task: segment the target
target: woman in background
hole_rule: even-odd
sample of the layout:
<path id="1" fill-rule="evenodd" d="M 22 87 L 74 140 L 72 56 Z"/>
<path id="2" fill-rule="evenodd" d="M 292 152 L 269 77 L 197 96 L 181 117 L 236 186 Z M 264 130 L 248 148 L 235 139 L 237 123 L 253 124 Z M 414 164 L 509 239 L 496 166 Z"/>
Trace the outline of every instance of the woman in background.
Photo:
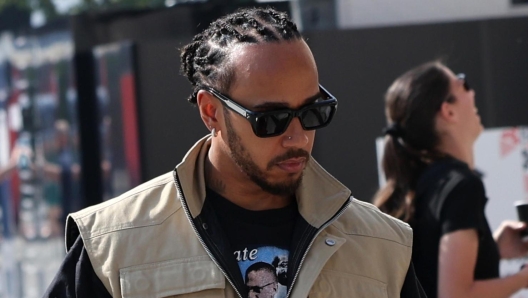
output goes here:
<path id="1" fill-rule="evenodd" d="M 440 62 L 431 62 L 412 69 L 401 76 L 391 85 L 386 94 L 386 114 L 389 125 L 385 130 L 386 137 L 382 166 L 388 183 L 375 195 L 374 202 L 382 211 L 410 223 L 414 231 L 413 261 L 417 275 L 428 297 L 507 297 L 528 285 L 528 266 L 516 274 L 499 279 L 499 258 L 511 258 L 526 255 L 528 247 L 520 238 L 520 231 L 526 228 L 526 224 L 518 222 L 504 222 L 493 237 L 483 211 L 487 200 L 482 180 L 474 171 L 474 143 L 483 129 L 475 104 L 475 93 L 466 82 L 464 75 L 456 75 Z"/>

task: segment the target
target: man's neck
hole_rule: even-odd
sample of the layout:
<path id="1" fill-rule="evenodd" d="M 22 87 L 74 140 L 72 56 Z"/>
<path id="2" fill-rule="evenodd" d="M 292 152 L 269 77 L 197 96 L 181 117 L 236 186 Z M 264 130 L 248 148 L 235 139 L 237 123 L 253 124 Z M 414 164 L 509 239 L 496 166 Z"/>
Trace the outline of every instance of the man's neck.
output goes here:
<path id="1" fill-rule="evenodd" d="M 274 195 L 264 191 L 261 187 L 254 183 L 245 173 L 239 170 L 236 164 L 218 166 L 220 165 L 215 165 L 215 161 L 208 156 L 205 163 L 205 181 L 207 186 L 211 189 L 238 206 L 248 210 L 259 211 L 264 210 L 277 209 L 285 207 L 292 203 L 295 198 L 291 196 Z"/>

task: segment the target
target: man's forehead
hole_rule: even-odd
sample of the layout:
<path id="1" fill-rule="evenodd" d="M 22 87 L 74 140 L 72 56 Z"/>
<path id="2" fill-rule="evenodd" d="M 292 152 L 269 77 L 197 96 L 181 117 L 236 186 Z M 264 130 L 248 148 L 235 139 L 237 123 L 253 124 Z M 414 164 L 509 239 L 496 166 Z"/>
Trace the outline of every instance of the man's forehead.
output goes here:
<path id="1" fill-rule="evenodd" d="M 276 64 L 282 65 L 294 63 L 307 63 L 315 65 L 315 62 L 309 48 L 303 40 L 294 40 L 290 41 L 267 42 L 256 44 L 238 44 L 233 47 L 230 52 L 230 62 L 233 67 L 235 67 L 237 72 L 264 71 L 271 69 L 276 66 Z"/>
<path id="2" fill-rule="evenodd" d="M 266 102 L 277 103 L 281 102 L 288 106 L 294 107 L 300 105 L 304 100 L 317 94 L 318 90 L 318 78 L 316 65 L 308 46 L 301 40 L 291 41 L 272 42 L 261 44 L 253 44 L 234 47 L 230 60 L 233 73 L 233 80 L 230 89 L 230 94 L 236 99 L 242 100 L 241 104 L 254 105 L 266 104 Z"/>

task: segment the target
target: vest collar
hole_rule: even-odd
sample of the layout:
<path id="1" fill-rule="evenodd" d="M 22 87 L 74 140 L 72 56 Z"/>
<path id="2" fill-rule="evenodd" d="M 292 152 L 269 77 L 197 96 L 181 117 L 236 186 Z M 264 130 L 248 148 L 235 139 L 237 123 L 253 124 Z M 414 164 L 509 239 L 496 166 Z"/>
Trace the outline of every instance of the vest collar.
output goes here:
<path id="1" fill-rule="evenodd" d="M 327 172 L 311 157 L 306 166 L 302 182 L 296 194 L 299 212 L 308 223 L 314 227 L 318 228 L 334 216 L 340 209 L 350 199 L 350 190 Z M 206 136 L 197 142 L 188 152 L 183 159 L 181 163 L 176 166 L 175 170 L 179 180 L 182 191 L 192 217 L 193 218 L 199 215 L 205 200 L 206 190 L 204 167 L 207 154 L 211 144 L 211 136 Z"/>

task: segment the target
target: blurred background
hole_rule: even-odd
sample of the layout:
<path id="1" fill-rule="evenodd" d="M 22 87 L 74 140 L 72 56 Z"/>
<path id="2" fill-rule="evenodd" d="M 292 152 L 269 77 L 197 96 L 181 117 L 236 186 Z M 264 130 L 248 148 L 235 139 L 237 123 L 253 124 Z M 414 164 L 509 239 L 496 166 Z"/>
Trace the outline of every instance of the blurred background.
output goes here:
<path id="1" fill-rule="evenodd" d="M 492 226 L 514 213 L 513 200 L 528 200 L 528 27 L 528 0 L 452 0 L 434 1 L 412 0 L 302 0 L 286 1 L 213 0 L 0 0 L 0 297 L 40 297 L 52 279 L 64 255 L 64 222 L 68 213 L 109 199 L 141 183 L 171 170 L 198 139 L 208 133 L 195 109 L 186 100 L 192 88 L 179 73 L 179 49 L 213 20 L 240 7 L 269 6 L 288 12 L 299 25 L 318 62 L 320 82 L 339 99 L 339 108 L 332 125 L 318 132 L 313 156 L 331 173 L 349 187 L 356 198 L 370 202 L 379 182 L 375 140 L 385 125 L 383 94 L 395 77 L 412 67 L 427 61 L 440 58 L 455 72 L 464 72 L 475 91 L 480 115 L 487 130 L 477 149 L 477 165 L 482 169 L 494 212 L 489 218 Z"/>

